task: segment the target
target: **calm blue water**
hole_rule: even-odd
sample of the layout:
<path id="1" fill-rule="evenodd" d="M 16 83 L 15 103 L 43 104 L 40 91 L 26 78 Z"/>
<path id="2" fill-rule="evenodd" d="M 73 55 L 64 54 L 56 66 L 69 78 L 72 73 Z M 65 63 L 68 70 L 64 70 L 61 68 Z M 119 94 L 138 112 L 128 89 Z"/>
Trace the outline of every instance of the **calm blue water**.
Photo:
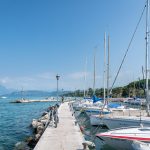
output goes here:
<path id="1" fill-rule="evenodd" d="M 0 150 L 12 150 L 17 142 L 22 141 L 32 134 L 32 130 L 30 126 L 31 123 L 33 118 L 39 118 L 43 112 L 43 111 L 47 109 L 50 104 L 49 102 L 23 103 L 9 103 L 14 100 L 18 98 L 16 97 L 12 96 L 14 97 L 8 97 L 5 99 L 0 99 Z M 51 103 L 52 106 L 55 103 Z M 41 99 L 43 98 L 38 98 Z"/>

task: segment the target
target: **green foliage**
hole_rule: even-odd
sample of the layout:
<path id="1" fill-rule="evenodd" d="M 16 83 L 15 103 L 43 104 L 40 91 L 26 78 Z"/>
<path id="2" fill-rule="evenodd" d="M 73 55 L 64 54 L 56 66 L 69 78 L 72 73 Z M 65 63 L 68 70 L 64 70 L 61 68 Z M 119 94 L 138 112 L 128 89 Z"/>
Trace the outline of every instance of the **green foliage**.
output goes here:
<path id="1" fill-rule="evenodd" d="M 145 80 L 141 80 L 137 81 L 134 81 L 123 87 L 119 87 L 113 88 L 111 96 L 114 97 L 135 97 L 133 96 L 140 97 L 145 97 Z M 84 95 L 84 91 L 82 90 L 76 90 L 76 91 L 65 94 L 63 95 L 66 96 L 70 96 L 83 97 Z M 103 88 L 99 88 L 101 89 L 96 89 L 95 91 L 95 95 L 99 97 L 103 97 L 104 96 L 104 92 Z M 86 90 L 86 96 L 88 97 L 92 97 L 93 93 L 93 90 L 94 89 L 90 88 Z M 150 81 L 149 83 L 149 89 L 150 87 Z M 106 91 L 107 93 L 107 88 Z M 107 94 L 106 92 L 105 94 Z"/>

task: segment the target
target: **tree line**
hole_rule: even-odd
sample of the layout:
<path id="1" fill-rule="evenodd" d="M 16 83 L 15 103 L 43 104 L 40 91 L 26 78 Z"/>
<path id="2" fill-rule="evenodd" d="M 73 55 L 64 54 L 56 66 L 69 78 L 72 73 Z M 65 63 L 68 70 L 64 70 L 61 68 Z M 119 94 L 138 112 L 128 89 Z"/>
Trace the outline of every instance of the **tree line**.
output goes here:
<path id="1" fill-rule="evenodd" d="M 112 89 L 112 93 L 109 94 L 110 97 L 139 97 L 144 98 L 145 96 L 145 78 L 144 80 L 134 81 L 125 86 L 120 87 L 116 87 Z M 79 97 L 83 97 L 84 95 L 84 91 L 79 89 L 65 94 L 63 96 Z M 102 97 L 104 96 L 104 89 L 102 88 L 100 88 L 95 89 L 95 95 L 98 97 Z M 93 96 L 93 90 L 92 88 L 88 88 L 85 92 L 86 97 L 90 97 Z M 149 83 L 149 89 L 150 87 L 150 81 Z M 107 90 L 106 88 L 106 92 L 105 94 L 107 94 Z"/>

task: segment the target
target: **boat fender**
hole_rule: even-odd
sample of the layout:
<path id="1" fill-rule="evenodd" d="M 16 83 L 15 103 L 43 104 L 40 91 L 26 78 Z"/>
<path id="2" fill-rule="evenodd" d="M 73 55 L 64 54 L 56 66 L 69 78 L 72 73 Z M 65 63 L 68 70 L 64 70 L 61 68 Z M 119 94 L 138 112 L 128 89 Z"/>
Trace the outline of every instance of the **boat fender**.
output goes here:
<path id="1" fill-rule="evenodd" d="M 85 148 L 89 148 L 84 150 L 88 150 L 90 148 L 95 148 L 95 144 L 93 142 L 89 141 L 86 141 L 82 143 Z"/>
<path id="2" fill-rule="evenodd" d="M 80 126 L 80 129 L 83 134 L 84 131 L 84 127 L 82 126 Z"/>
<path id="3" fill-rule="evenodd" d="M 83 150 L 89 150 L 88 145 L 86 143 L 82 143 L 83 147 Z"/>
<path id="4" fill-rule="evenodd" d="M 85 142 L 89 147 L 93 147 L 94 149 L 95 145 L 92 141 L 85 141 Z"/>

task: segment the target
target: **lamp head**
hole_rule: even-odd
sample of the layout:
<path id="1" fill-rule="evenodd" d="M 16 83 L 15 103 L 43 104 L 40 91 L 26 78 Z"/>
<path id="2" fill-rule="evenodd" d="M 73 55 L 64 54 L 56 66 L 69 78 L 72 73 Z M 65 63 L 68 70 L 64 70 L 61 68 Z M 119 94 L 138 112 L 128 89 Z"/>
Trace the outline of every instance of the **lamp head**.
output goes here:
<path id="1" fill-rule="evenodd" d="M 57 73 L 56 78 L 58 81 L 60 77 Z"/>

